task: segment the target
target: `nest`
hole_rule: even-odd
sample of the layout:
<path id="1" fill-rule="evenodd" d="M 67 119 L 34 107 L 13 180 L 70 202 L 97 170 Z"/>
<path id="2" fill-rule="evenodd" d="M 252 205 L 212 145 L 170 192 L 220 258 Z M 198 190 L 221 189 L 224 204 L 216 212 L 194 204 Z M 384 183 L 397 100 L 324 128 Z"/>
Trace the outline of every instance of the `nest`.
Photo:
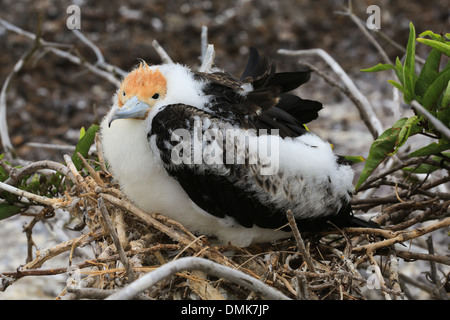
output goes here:
<path id="1" fill-rule="evenodd" d="M 408 260 L 419 259 L 449 264 L 448 257 L 433 255 L 415 254 L 406 250 L 394 250 L 394 243 L 402 243 L 448 226 L 450 218 L 446 218 L 428 226 L 406 231 L 409 226 L 439 212 L 445 213 L 449 203 L 435 198 L 419 202 L 403 201 L 386 207 L 376 221 L 385 223 L 392 217 L 413 208 L 422 209 L 423 213 L 386 229 L 353 228 L 339 229 L 317 234 L 300 234 L 288 211 L 287 216 L 294 235 L 289 239 L 241 248 L 230 245 L 215 246 L 213 239 L 192 234 L 183 225 L 160 214 L 143 212 L 125 197 L 109 173 L 99 153 L 97 160 L 86 160 L 78 153 L 84 168 L 78 171 L 69 156 L 65 156 L 66 165 L 50 162 L 31 164 L 19 170 L 10 168 L 11 179 L 19 180 L 25 174 L 46 167 L 63 174 L 68 189 L 62 197 L 51 199 L 39 196 L 17 189 L 21 195 L 43 206 L 42 212 L 33 219 L 37 221 L 50 217 L 54 209 L 62 209 L 82 222 L 78 229 L 83 229 L 80 236 L 47 249 L 37 251 L 27 264 L 16 271 L 2 274 L 3 289 L 21 277 L 35 275 L 69 273 L 68 285 L 60 296 L 97 299 L 102 298 L 177 299 L 320 299 L 367 299 L 366 290 L 375 288 L 386 298 L 402 298 L 405 294 L 401 287 L 398 270 L 398 257 Z M 71 264 L 74 248 L 92 245 L 94 258 L 77 264 Z M 70 252 L 69 267 L 42 269 L 43 263 L 65 252 Z M 145 288 L 125 294 L 123 288 L 131 288 L 134 281 L 151 273 L 155 275 Z M 386 256 L 387 265 L 381 265 L 376 257 Z M 440 286 L 430 292 L 439 296 Z M 31 242 L 31 231 L 35 223 L 30 223 L 29 233 Z M 97 149 L 101 150 L 97 139 Z M 388 274 L 386 280 L 382 273 Z"/>

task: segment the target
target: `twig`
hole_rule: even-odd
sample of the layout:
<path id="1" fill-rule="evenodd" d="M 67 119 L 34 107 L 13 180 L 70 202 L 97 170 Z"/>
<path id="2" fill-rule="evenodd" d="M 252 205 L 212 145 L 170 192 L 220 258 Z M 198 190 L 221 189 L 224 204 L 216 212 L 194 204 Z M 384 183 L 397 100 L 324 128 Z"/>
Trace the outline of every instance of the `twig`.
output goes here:
<path id="1" fill-rule="evenodd" d="M 348 6 L 344 12 L 335 12 L 338 14 L 349 16 L 351 19 L 363 33 L 367 38 L 369 41 L 377 50 L 386 64 L 392 64 L 390 59 L 384 50 L 380 45 L 370 33 L 368 29 L 354 13 L 353 14 L 351 1 L 349 1 Z"/>
<path id="2" fill-rule="evenodd" d="M 5 183 L 13 186 L 20 182 L 24 177 L 33 173 L 37 171 L 44 170 L 53 170 L 58 172 L 69 178 L 71 180 L 75 182 L 75 178 L 67 167 L 62 164 L 53 161 L 47 160 L 39 161 L 30 163 L 26 165 L 19 169 L 13 168 L 9 173 L 10 177 L 5 181 Z"/>
<path id="3" fill-rule="evenodd" d="M 205 59 L 206 54 L 208 46 L 208 27 L 204 25 L 202 26 L 201 35 L 201 51 L 200 62 L 202 63 Z"/>
<path id="4" fill-rule="evenodd" d="M 91 231 L 91 232 L 84 234 L 79 237 L 63 242 L 49 249 L 40 250 L 36 252 L 36 258 L 32 261 L 26 264 L 22 269 L 32 269 L 39 268 L 46 261 L 64 252 L 70 251 L 74 246 L 77 247 L 98 239 L 103 236 L 101 232 L 97 231 Z"/>
<path id="5" fill-rule="evenodd" d="M 374 251 L 384 247 L 390 246 L 394 244 L 403 242 L 419 237 L 423 235 L 437 230 L 443 228 L 450 226 L 450 217 L 442 220 L 432 225 L 425 227 L 406 232 L 397 232 L 396 236 L 389 239 L 369 244 L 355 247 L 353 249 L 354 252 Z"/>
<path id="6" fill-rule="evenodd" d="M 113 294 L 118 292 L 120 290 L 114 289 L 107 289 L 85 288 L 80 288 L 73 286 L 68 286 L 66 291 L 74 295 L 72 299 L 80 300 L 78 299 L 92 299 L 99 300 L 104 299 Z M 149 297 L 143 294 L 140 294 L 135 297 L 138 300 L 151 300 Z"/>
<path id="7" fill-rule="evenodd" d="M 116 66 L 109 64 L 105 61 L 104 57 L 100 49 L 89 39 L 82 33 L 77 29 L 72 29 L 73 33 L 85 44 L 91 48 L 94 52 L 97 58 L 95 65 L 96 66 L 104 68 L 104 69 L 113 74 L 115 74 L 119 75 L 123 77 L 127 74 L 124 70 L 121 69 Z"/>
<path id="8" fill-rule="evenodd" d="M 202 258 L 190 257 L 186 257 L 166 264 L 153 271 L 148 273 L 132 283 L 117 293 L 108 297 L 107 300 L 122 300 L 131 299 L 141 292 L 153 286 L 162 280 L 176 273 L 187 270 L 197 270 L 202 271 L 211 276 L 225 279 L 231 282 L 245 287 L 269 299 L 280 300 L 286 300 L 290 299 L 283 294 L 258 280 L 244 273 Z"/>
<path id="9" fill-rule="evenodd" d="M 28 199 L 44 205 L 51 206 L 55 208 L 60 207 L 58 206 L 62 204 L 62 199 L 53 199 L 37 195 L 24 190 L 22 190 L 7 184 L 3 182 L 0 182 L 0 189 L 2 189 L 6 191 L 21 197 L 24 197 Z"/>
<path id="10" fill-rule="evenodd" d="M 443 300 L 448 300 L 447 293 L 445 289 L 441 287 L 440 288 L 441 284 L 438 278 L 437 273 L 436 265 L 434 261 L 429 261 L 430 265 L 430 279 L 435 285 L 436 290 L 436 295 L 437 295 Z M 434 255 L 434 250 L 433 241 L 431 236 L 429 236 L 426 240 L 429 252 L 430 255 Z"/>
<path id="11" fill-rule="evenodd" d="M 348 90 L 348 96 L 355 104 L 359 112 L 362 119 L 375 139 L 383 132 L 382 124 L 376 115 L 371 104 L 368 100 L 359 90 L 354 83 L 341 67 L 327 52 L 319 48 L 314 49 L 304 50 L 295 50 L 297 51 L 282 49 L 278 50 L 278 54 L 295 56 L 314 55 L 318 56 L 324 60 L 332 69 L 334 72 L 345 85 Z"/>
<path id="12" fill-rule="evenodd" d="M 160 45 L 156 39 L 152 41 L 152 44 L 154 48 L 160 57 L 163 63 L 167 64 L 171 64 L 174 63 L 173 61 L 167 53 Z"/>
<path id="13" fill-rule="evenodd" d="M 54 54 L 58 56 L 68 60 L 73 63 L 78 65 L 82 65 L 88 69 L 91 72 L 105 79 L 119 88 L 121 82 L 111 72 L 105 71 L 68 52 L 57 48 L 58 47 L 64 46 L 64 45 L 52 43 L 39 38 L 38 40 L 40 45 Z M 36 40 L 36 35 L 33 34 L 18 27 L 13 25 L 0 17 L 0 24 L 4 26 L 8 30 L 25 36 L 33 40 Z M 124 76 L 128 73 L 116 67 L 113 67 L 114 71 L 121 76 Z"/>
<path id="14" fill-rule="evenodd" d="M 430 113 L 419 103 L 415 100 L 414 99 L 411 103 L 412 108 L 421 114 L 426 118 L 435 126 L 437 130 L 447 138 L 447 140 L 450 140 L 450 129 L 439 120 L 436 118 Z"/>
<path id="15" fill-rule="evenodd" d="M 67 166 L 75 178 L 74 182 L 83 190 L 89 190 L 84 179 L 79 173 L 70 156 L 66 154 L 63 157 L 66 162 Z"/>
<path id="16" fill-rule="evenodd" d="M 373 256 L 373 252 L 368 250 L 367 255 L 369 258 L 370 263 L 374 268 L 375 273 L 381 286 L 387 287 L 386 286 L 386 285 L 380 268 L 375 260 Z M 387 293 L 383 291 L 384 292 L 382 292 L 386 300 L 391 300 L 391 298 L 388 293 Z"/>
<path id="17" fill-rule="evenodd" d="M 212 44 L 208 44 L 204 59 L 203 58 L 202 64 L 199 70 L 200 72 L 209 73 L 211 72 L 214 62 L 215 54 L 214 47 Z"/>
<path id="18" fill-rule="evenodd" d="M 432 261 L 450 266 L 450 257 L 446 256 L 438 255 L 432 254 L 434 255 L 428 254 L 406 251 L 398 250 L 397 248 L 396 252 L 397 256 L 407 261 L 418 260 Z"/>
<path id="19" fill-rule="evenodd" d="M 18 73 L 22 68 L 25 63 L 29 60 L 39 47 L 40 43 L 41 28 L 40 27 L 40 18 L 39 23 L 36 35 L 33 35 L 35 40 L 33 47 L 29 51 L 24 53 L 17 63 L 15 65 L 13 69 L 8 75 L 2 87 L 0 94 L 0 130 L 1 142 L 5 151 L 9 158 L 15 158 L 15 153 L 14 148 L 10 139 L 8 131 L 7 119 L 7 113 L 6 96 L 9 85 L 14 75 Z"/>
<path id="20" fill-rule="evenodd" d="M 402 291 L 401 291 L 398 272 L 398 263 L 397 256 L 395 251 L 393 251 L 390 256 L 389 265 L 389 280 L 390 284 L 393 289 L 394 290 L 398 292 L 398 295 L 395 295 L 394 298 L 395 300 L 399 299 L 399 297 Z"/>
<path id="21" fill-rule="evenodd" d="M 82 162 L 84 166 L 88 171 L 91 175 L 94 180 L 100 187 L 105 188 L 106 188 L 106 186 L 104 182 L 101 179 L 99 175 L 90 165 L 87 161 L 81 154 L 82 153 L 77 152 L 77 154 L 79 158 Z"/>
<path id="22" fill-rule="evenodd" d="M 305 260 L 308 267 L 311 272 L 316 272 L 316 270 L 313 261 L 311 257 L 307 251 L 300 233 L 297 227 L 292 211 L 289 209 L 286 213 L 287 218 L 290 226 L 292 230 L 296 241 L 297 247 L 302 256 Z"/>
<path id="23" fill-rule="evenodd" d="M 127 273 L 129 282 L 133 282 L 136 278 L 136 277 L 123 248 L 119 240 L 118 236 L 111 219 L 102 197 L 98 198 L 98 207 L 103 217 L 109 232 L 112 238 L 117 251 L 120 257 L 121 262 L 124 266 Z"/>
<path id="24" fill-rule="evenodd" d="M 404 274 L 400 273 L 399 276 L 399 277 L 401 281 L 409 284 L 421 289 L 422 290 L 430 294 L 434 293 L 433 292 L 433 288 L 430 287 L 426 284 L 420 281 L 416 280 L 415 280 Z"/>
<path id="25" fill-rule="evenodd" d="M 73 32 L 76 36 L 78 38 L 85 44 L 93 50 L 97 58 L 97 63 L 96 61 L 95 65 L 102 65 L 106 62 L 105 61 L 104 57 L 99 48 L 82 33 L 78 30 L 76 29 L 72 29 Z"/>

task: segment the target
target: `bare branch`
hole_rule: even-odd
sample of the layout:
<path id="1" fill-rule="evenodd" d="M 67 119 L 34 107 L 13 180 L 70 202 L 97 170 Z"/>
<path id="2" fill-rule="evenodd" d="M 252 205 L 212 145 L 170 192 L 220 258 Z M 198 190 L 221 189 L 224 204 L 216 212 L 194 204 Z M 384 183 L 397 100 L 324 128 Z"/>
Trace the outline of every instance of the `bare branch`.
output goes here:
<path id="1" fill-rule="evenodd" d="M 316 270 L 313 261 L 311 257 L 307 251 L 300 233 L 297 227 L 292 211 L 289 208 L 286 213 L 287 218 L 290 226 L 293 232 L 295 239 L 296 239 L 297 247 L 299 251 L 305 260 L 310 271 L 312 272 L 316 272 Z"/>
<path id="2" fill-rule="evenodd" d="M 162 62 L 166 64 L 170 64 L 174 63 L 173 61 L 167 53 L 161 46 L 156 39 L 152 41 L 152 44 L 156 51 L 159 55 L 162 60 Z"/>
<path id="3" fill-rule="evenodd" d="M 44 49 L 49 51 L 58 56 L 66 59 L 70 61 L 75 64 L 84 66 L 90 71 L 95 74 L 105 79 L 110 82 L 116 86 L 120 86 L 120 82 L 115 76 L 112 72 L 102 70 L 98 67 L 91 64 L 68 52 L 60 49 L 57 47 L 63 47 L 64 45 L 52 43 L 39 38 L 38 41 L 39 43 Z M 4 26 L 8 30 L 25 36 L 33 40 L 36 40 L 36 35 L 22 29 L 0 18 L 0 24 Z M 126 75 L 126 72 L 116 67 L 112 67 L 116 73 L 122 76 Z"/>
<path id="4" fill-rule="evenodd" d="M 419 103 L 415 100 L 411 101 L 411 105 L 414 109 L 425 117 L 435 126 L 438 131 L 442 134 L 449 140 L 450 140 L 450 129 L 430 113 Z"/>
<path id="5" fill-rule="evenodd" d="M 207 47 L 207 49 L 201 66 L 199 70 L 201 72 L 210 73 L 212 69 L 214 62 L 215 55 L 214 46 L 211 44 L 210 43 Z"/>
<path id="6" fill-rule="evenodd" d="M 146 274 L 123 289 L 119 292 L 108 297 L 107 300 L 122 300 L 131 299 L 141 292 L 150 288 L 167 277 L 179 272 L 189 270 L 197 270 L 202 271 L 209 275 L 220 278 L 223 278 L 248 289 L 269 299 L 280 300 L 286 300 L 290 299 L 278 291 L 256 279 L 242 272 L 219 264 L 206 259 L 194 257 L 187 257 L 173 261 L 161 266 L 155 270 Z"/>
<path id="7" fill-rule="evenodd" d="M 347 94 L 357 107 L 362 119 L 375 139 L 383 132 L 382 124 L 374 111 L 372 106 L 368 100 L 359 90 L 342 68 L 327 52 L 319 48 L 318 49 L 300 50 L 290 50 L 282 49 L 278 50 L 279 54 L 299 57 L 306 55 L 313 55 L 318 56 L 324 60 L 332 69 L 334 72 L 345 85 L 348 91 Z M 330 80 L 330 77 L 324 80 Z M 316 72 L 318 68 L 314 68 Z M 323 73 L 319 74 L 323 76 Z"/>
<path id="8" fill-rule="evenodd" d="M 133 282 L 136 278 L 136 277 L 123 248 L 113 224 L 113 223 L 106 207 L 104 201 L 101 196 L 98 200 L 98 207 L 103 217 L 109 232 L 113 240 L 114 244 L 127 273 L 129 282 Z"/>

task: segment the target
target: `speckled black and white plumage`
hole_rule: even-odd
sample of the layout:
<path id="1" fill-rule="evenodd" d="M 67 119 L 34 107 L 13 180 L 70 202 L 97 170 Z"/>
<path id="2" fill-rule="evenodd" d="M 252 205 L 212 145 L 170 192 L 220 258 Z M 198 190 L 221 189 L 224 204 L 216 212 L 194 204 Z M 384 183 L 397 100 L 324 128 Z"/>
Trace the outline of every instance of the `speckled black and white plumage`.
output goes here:
<path id="1" fill-rule="evenodd" d="M 289 236 L 285 211 L 291 208 L 300 230 L 315 231 L 335 226 L 376 226 L 352 216 L 349 203 L 351 198 L 353 171 L 334 154 L 329 144 L 307 130 L 304 124 L 316 118 L 322 106 L 317 102 L 303 99 L 288 93 L 309 80 L 310 70 L 277 74 L 271 62 L 252 48 L 248 65 L 239 80 L 220 70 L 209 74 L 194 73 L 189 68 L 177 64 L 146 67 L 160 72 L 167 81 L 167 93 L 150 108 L 145 119 L 119 119 L 108 126 L 118 108 L 114 106 L 102 124 L 102 142 L 104 154 L 110 165 L 113 174 L 119 181 L 125 194 L 146 212 L 159 212 L 179 221 L 192 231 L 216 237 L 223 242 L 231 242 L 240 246 L 283 238 Z M 194 149 L 183 149 L 184 154 L 180 154 L 180 143 L 185 137 L 178 132 L 187 133 L 190 142 L 197 140 L 203 158 L 199 161 L 174 161 L 174 155 L 185 156 L 187 151 L 195 153 Z M 270 145 L 277 150 L 277 169 L 270 174 L 262 174 L 273 155 L 257 153 L 255 146 Z M 215 149 L 214 155 L 204 152 Z"/>

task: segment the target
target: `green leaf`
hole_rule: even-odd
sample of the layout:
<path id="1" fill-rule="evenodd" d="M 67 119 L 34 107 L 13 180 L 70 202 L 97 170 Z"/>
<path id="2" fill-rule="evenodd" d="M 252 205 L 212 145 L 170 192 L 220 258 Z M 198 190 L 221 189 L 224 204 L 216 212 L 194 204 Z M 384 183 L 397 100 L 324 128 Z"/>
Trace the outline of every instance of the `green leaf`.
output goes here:
<path id="1" fill-rule="evenodd" d="M 450 82 L 448 82 L 447 86 L 444 92 L 443 98 L 441 106 L 442 106 L 442 109 L 449 108 L 450 108 Z"/>
<path id="2" fill-rule="evenodd" d="M 397 77 L 402 84 L 403 86 L 404 84 L 404 79 L 403 75 L 404 71 L 403 65 L 402 65 L 400 60 L 399 57 L 397 57 L 395 63 L 396 61 L 395 72 L 397 76 Z"/>
<path id="3" fill-rule="evenodd" d="M 427 164 L 422 164 L 417 167 L 407 167 L 402 170 L 404 170 L 409 172 L 413 172 L 419 174 L 427 174 L 435 171 L 441 169 L 439 166 L 435 166 Z M 435 156 L 431 159 L 437 163 L 441 162 L 443 158 L 439 156 Z M 446 153 L 442 152 L 442 153 L 445 157 L 449 157 L 450 153 Z"/>
<path id="4" fill-rule="evenodd" d="M 450 68 L 446 68 L 437 75 L 434 80 L 429 86 L 422 98 L 422 106 L 428 110 L 436 110 L 437 102 L 440 97 L 444 92 L 449 84 L 450 78 Z"/>
<path id="5" fill-rule="evenodd" d="M 99 125 L 91 125 L 87 131 L 81 136 L 77 145 L 74 153 L 72 157 L 72 160 L 77 169 L 77 170 L 81 170 L 82 166 L 82 162 L 80 158 L 78 157 L 77 153 L 79 152 L 83 157 L 87 157 L 90 148 L 94 141 L 95 137 L 95 135 L 99 129 Z M 83 130 L 80 130 L 80 136 L 83 132 Z"/>
<path id="6" fill-rule="evenodd" d="M 424 36 L 429 36 L 431 38 L 435 40 L 437 40 L 441 39 L 441 35 L 439 34 L 437 34 L 429 30 L 423 32 L 418 36 L 421 38 L 426 37 Z"/>
<path id="7" fill-rule="evenodd" d="M 401 146 L 405 143 L 409 136 L 418 132 L 418 126 L 419 118 L 415 116 L 410 118 L 403 118 L 399 120 L 390 128 L 381 134 L 372 144 L 369 151 L 369 155 L 366 161 L 365 165 L 357 183 L 356 188 L 358 188 L 374 171 L 383 160 L 388 156 L 396 153 Z"/>
<path id="8" fill-rule="evenodd" d="M 422 38 L 418 38 L 417 41 L 424 44 L 428 45 L 438 50 L 443 53 L 447 56 L 450 57 L 450 44 L 448 43 L 437 40 L 426 39 Z"/>
<path id="9" fill-rule="evenodd" d="M 360 163 L 366 161 L 366 159 L 364 157 L 360 156 L 343 156 L 344 158 L 352 164 Z"/>
<path id="10" fill-rule="evenodd" d="M 422 164 L 417 167 L 407 167 L 403 168 L 404 171 L 411 172 L 418 174 L 429 174 L 441 168 L 427 164 Z"/>
<path id="11" fill-rule="evenodd" d="M 410 23 L 410 32 L 406 50 L 406 55 L 403 73 L 403 77 L 404 97 L 405 102 L 409 104 L 413 100 L 415 96 L 415 90 L 414 92 L 415 84 L 415 77 L 416 79 L 415 70 L 415 40 L 416 38 L 415 33 L 415 29 L 412 23 Z"/>
<path id="12" fill-rule="evenodd" d="M 79 140 L 83 138 L 86 132 L 85 128 L 83 127 L 81 127 L 80 131 Z"/>
<path id="13" fill-rule="evenodd" d="M 424 65 L 416 82 L 415 89 L 416 95 L 420 96 L 422 97 L 425 93 L 429 86 L 434 80 L 439 73 L 439 69 L 441 57 L 441 52 L 435 49 L 432 49 L 428 56 L 426 61 Z"/>
<path id="14" fill-rule="evenodd" d="M 11 205 L 7 203 L 0 203 L 0 220 L 2 220 L 12 216 L 20 212 L 21 212 L 21 210 L 20 208 L 13 205 Z"/>
<path id="15" fill-rule="evenodd" d="M 450 149 L 450 143 L 439 144 L 437 143 L 432 143 L 427 146 L 419 149 L 413 152 L 408 155 L 410 157 L 418 157 L 425 156 L 436 155 L 439 153 Z"/>
<path id="16" fill-rule="evenodd" d="M 395 69 L 395 67 L 393 65 L 389 64 L 384 64 L 380 63 L 370 68 L 365 69 L 361 69 L 362 72 L 376 72 L 383 71 L 391 69 Z"/>
<path id="17" fill-rule="evenodd" d="M 393 80 L 388 80 L 388 84 L 389 83 L 395 87 L 401 92 L 404 93 L 404 89 L 402 85 L 399 83 Z"/>
<path id="18" fill-rule="evenodd" d="M 436 114 L 436 118 L 440 121 L 445 125 L 450 128 L 450 107 L 448 107 L 444 109 L 437 112 Z"/>

